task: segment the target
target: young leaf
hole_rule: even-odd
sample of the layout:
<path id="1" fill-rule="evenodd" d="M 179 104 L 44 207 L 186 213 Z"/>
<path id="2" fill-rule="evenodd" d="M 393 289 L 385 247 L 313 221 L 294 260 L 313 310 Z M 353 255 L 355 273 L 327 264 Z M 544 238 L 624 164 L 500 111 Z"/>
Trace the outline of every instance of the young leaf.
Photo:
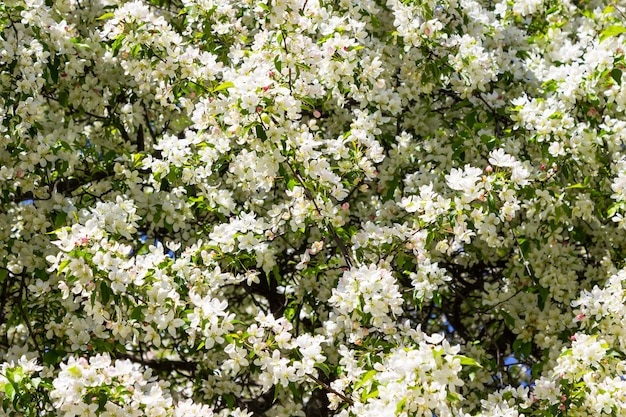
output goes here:
<path id="1" fill-rule="evenodd" d="M 626 32 L 626 27 L 617 25 L 614 25 L 609 27 L 601 32 L 600 37 L 600 42 L 601 42 L 610 37 L 616 36 L 622 33 Z"/>

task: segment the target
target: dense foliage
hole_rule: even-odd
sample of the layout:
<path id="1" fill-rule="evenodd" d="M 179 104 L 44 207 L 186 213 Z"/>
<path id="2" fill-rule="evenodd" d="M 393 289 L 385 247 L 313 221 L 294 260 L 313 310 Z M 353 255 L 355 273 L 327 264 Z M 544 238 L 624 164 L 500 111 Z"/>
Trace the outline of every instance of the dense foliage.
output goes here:
<path id="1" fill-rule="evenodd" d="M 626 416 L 626 84 L 626 3 L 579 0 L 480 1 L 476 0 L 358 0 L 7 0 L 0 7 L 0 415 L 31 416 L 492 416 Z"/>

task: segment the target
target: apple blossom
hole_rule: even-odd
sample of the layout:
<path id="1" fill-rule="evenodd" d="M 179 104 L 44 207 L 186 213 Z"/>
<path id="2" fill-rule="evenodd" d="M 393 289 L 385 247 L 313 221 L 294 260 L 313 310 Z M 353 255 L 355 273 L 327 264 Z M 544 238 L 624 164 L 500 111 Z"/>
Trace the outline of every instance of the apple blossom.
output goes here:
<path id="1" fill-rule="evenodd" d="M 626 263 L 626 147 L 625 2 L 430 0 L 426 1 L 216 0 L 9 0 L 0 7 L 0 414 L 35 416 L 488 416 L 623 415 L 626 408 Z"/>

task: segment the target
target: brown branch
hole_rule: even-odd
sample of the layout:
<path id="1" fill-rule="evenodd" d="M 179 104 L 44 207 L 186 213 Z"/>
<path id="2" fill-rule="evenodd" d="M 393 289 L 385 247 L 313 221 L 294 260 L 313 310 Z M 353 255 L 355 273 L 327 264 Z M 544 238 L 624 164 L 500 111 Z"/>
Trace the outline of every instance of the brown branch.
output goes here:
<path id="1" fill-rule="evenodd" d="M 193 362 L 188 362 L 179 360 L 155 359 L 145 359 L 129 353 L 114 352 L 112 355 L 115 359 L 127 359 L 131 361 L 151 368 L 157 371 L 163 372 L 184 371 L 195 372 L 197 368 L 197 364 Z"/>
<path id="2" fill-rule="evenodd" d="M 272 386 L 268 391 L 256 398 L 237 399 L 237 402 L 245 407 L 248 411 L 252 412 L 254 416 L 265 416 L 265 412 L 272 408 L 274 401 L 276 391 L 276 387 Z"/>
<path id="3" fill-rule="evenodd" d="M 101 180 L 108 177 L 113 176 L 105 171 L 99 171 L 94 173 L 92 177 L 86 178 L 82 181 L 76 178 L 67 178 L 62 180 L 55 184 L 54 188 L 55 192 L 66 193 L 71 193 L 81 187 L 89 184 L 93 182 Z"/>
<path id="4" fill-rule="evenodd" d="M 327 391 L 331 393 L 336 395 L 351 406 L 355 404 L 352 400 L 343 394 L 339 392 L 334 389 L 329 385 L 322 381 L 318 378 L 311 374 L 306 374 L 307 378 L 308 377 L 317 383 L 321 386 Z"/>

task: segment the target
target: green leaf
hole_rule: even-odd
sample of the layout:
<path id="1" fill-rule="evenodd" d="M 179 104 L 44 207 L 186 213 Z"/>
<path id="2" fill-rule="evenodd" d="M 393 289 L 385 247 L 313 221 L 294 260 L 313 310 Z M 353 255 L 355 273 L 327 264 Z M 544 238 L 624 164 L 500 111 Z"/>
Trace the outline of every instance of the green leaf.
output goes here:
<path id="1" fill-rule="evenodd" d="M 100 392 L 98 396 L 98 411 L 104 411 L 107 403 L 108 401 L 108 396 L 106 392 Z"/>
<path id="2" fill-rule="evenodd" d="M 16 392 L 15 388 L 12 383 L 6 383 L 4 386 L 3 391 L 4 391 L 7 398 L 11 401 L 13 401 L 14 400 L 16 396 Z"/>
<path id="3" fill-rule="evenodd" d="M 69 265 L 71 261 L 70 259 L 67 259 L 63 261 L 59 264 L 58 270 L 57 268 L 58 274 L 61 274 L 65 268 Z"/>
<path id="4" fill-rule="evenodd" d="M 615 10 L 614 6 L 610 5 L 603 10 L 602 14 L 609 14 L 614 12 Z"/>
<path id="5" fill-rule="evenodd" d="M 404 409 L 404 405 L 405 405 L 407 401 L 407 397 L 403 397 L 402 400 L 397 403 L 396 408 L 396 412 L 394 413 L 399 414 Z"/>
<path id="6" fill-rule="evenodd" d="M 473 128 L 476 122 L 477 111 L 472 111 L 468 113 L 465 118 L 465 121 L 467 125 L 470 129 Z"/>
<path id="7" fill-rule="evenodd" d="M 106 281 L 101 281 L 100 286 L 100 296 L 102 303 L 106 306 L 108 305 L 111 298 L 112 293 L 111 289 Z"/>
<path id="8" fill-rule="evenodd" d="M 106 13 L 95 19 L 98 21 L 109 19 L 115 16 L 115 14 L 111 12 L 107 13 Z"/>
<path id="9" fill-rule="evenodd" d="M 369 370 L 363 377 L 357 384 L 356 383 L 353 390 L 355 391 L 359 389 L 366 383 L 372 379 L 377 373 L 377 371 L 375 370 Z"/>
<path id="10" fill-rule="evenodd" d="M 393 177 L 393 178 L 388 184 L 388 186 L 387 191 L 385 196 L 386 200 L 390 200 L 393 199 L 394 194 L 399 184 L 399 180 L 397 177 Z"/>
<path id="11" fill-rule="evenodd" d="M 542 311 L 543 311 L 545 307 L 545 304 L 548 298 L 549 294 L 549 289 L 547 288 L 539 287 L 538 290 L 538 306 L 541 312 Z"/>
<path id="12" fill-rule="evenodd" d="M 531 374 L 533 378 L 539 378 L 540 374 L 541 375 L 545 364 L 542 362 L 537 362 L 539 363 L 535 363 L 531 368 Z"/>
<path id="13" fill-rule="evenodd" d="M 371 398 L 377 397 L 379 395 L 379 391 L 376 389 L 369 393 L 370 394 L 362 395 L 361 397 L 364 402 Z"/>
<path id="14" fill-rule="evenodd" d="M 54 224 L 55 228 L 59 228 L 65 224 L 67 219 L 67 213 L 66 213 L 62 211 L 56 214 L 54 218 Z"/>
<path id="15" fill-rule="evenodd" d="M 215 87 L 212 91 L 214 93 L 219 91 L 226 90 L 234 86 L 234 83 L 229 81 L 225 82 L 224 82 Z"/>
<path id="16" fill-rule="evenodd" d="M 264 141 L 267 140 L 267 135 L 264 129 L 261 125 L 257 125 L 255 128 L 257 135 L 258 138 Z"/>
<path id="17" fill-rule="evenodd" d="M 111 47 L 114 56 L 117 55 L 118 52 L 122 45 L 124 38 L 125 40 L 125 35 L 119 35 L 114 41 Z"/>
<path id="18" fill-rule="evenodd" d="M 439 307 L 440 306 L 442 305 L 442 298 L 441 294 L 437 291 L 436 290 L 433 294 L 433 298 L 432 299 L 434 304 Z"/>
<path id="19" fill-rule="evenodd" d="M 279 60 L 280 56 L 276 56 L 274 60 L 274 63 L 275 67 L 279 73 L 281 72 L 282 68 L 282 63 L 280 59 Z"/>
<path id="20" fill-rule="evenodd" d="M 532 347 L 532 343 L 530 342 L 524 342 L 524 341 L 520 339 L 516 339 L 514 343 L 513 344 L 513 349 L 515 353 L 523 359 L 525 359 L 529 357 L 531 353 Z"/>
<path id="21" fill-rule="evenodd" d="M 327 364 L 323 363 L 316 363 L 314 367 L 322 371 L 327 378 L 331 373 L 332 373 L 330 368 Z"/>
<path id="22" fill-rule="evenodd" d="M 619 69 L 615 68 L 610 72 L 611 76 L 620 87 L 622 83 L 622 71 Z"/>
<path id="23" fill-rule="evenodd" d="M 461 365 L 466 366 L 473 366 L 481 368 L 483 367 L 478 362 L 471 358 L 461 355 L 457 355 L 453 358 L 461 360 L 460 361 Z"/>
<path id="24" fill-rule="evenodd" d="M 617 211 L 621 209 L 624 203 L 622 202 L 618 202 L 612 205 L 611 205 L 607 211 L 607 217 L 611 217 L 615 215 L 617 212 Z"/>
<path id="25" fill-rule="evenodd" d="M 50 74 L 52 82 L 56 84 L 58 82 L 58 78 L 59 74 L 58 73 L 58 69 L 60 65 L 60 62 L 58 58 L 59 57 L 55 57 L 54 61 L 49 64 L 48 67 Z"/>
<path id="26" fill-rule="evenodd" d="M 69 94 L 65 91 L 61 91 L 60 93 L 59 91 L 58 100 L 59 104 L 64 107 L 67 107 L 69 103 Z"/>
<path id="27" fill-rule="evenodd" d="M 507 312 L 503 310 L 500 310 L 500 314 L 501 314 L 504 320 L 508 327 L 512 329 L 513 328 L 515 327 L 515 319 Z"/>
<path id="28" fill-rule="evenodd" d="M 87 44 L 83 43 L 82 44 L 78 38 L 71 38 L 70 41 L 77 47 L 84 48 L 90 50 L 91 50 L 91 46 Z"/>
<path id="29" fill-rule="evenodd" d="M 542 88 L 547 92 L 553 92 L 557 90 L 558 86 L 558 85 L 557 81 L 553 80 L 548 80 L 550 81 L 547 81 L 542 84 Z"/>
<path id="30" fill-rule="evenodd" d="M 43 364 L 46 365 L 51 366 L 55 365 L 59 362 L 59 358 L 62 356 L 55 350 L 49 350 L 43 354 Z"/>
<path id="31" fill-rule="evenodd" d="M 143 306 L 138 306 L 134 307 L 130 316 L 131 318 L 135 320 L 142 321 L 145 317 L 143 310 L 143 309 L 147 307 L 142 305 Z"/>
<path id="32" fill-rule="evenodd" d="M 451 392 L 448 392 L 446 396 L 447 401 L 452 402 L 457 402 L 461 399 L 460 398 L 458 395 Z"/>
<path id="33" fill-rule="evenodd" d="M 142 45 L 141 44 L 137 44 L 133 46 L 132 46 L 130 50 L 130 56 L 135 57 L 139 57 L 140 53 L 142 49 Z"/>
<path id="34" fill-rule="evenodd" d="M 622 33 L 626 32 L 626 27 L 616 25 L 609 27 L 601 32 L 600 36 L 600 40 L 601 42 L 610 37 L 616 36 Z"/>
<path id="35" fill-rule="evenodd" d="M 235 404 L 235 399 L 234 395 L 227 393 L 228 394 L 224 394 L 222 397 L 228 406 L 228 408 L 233 408 Z"/>
<path id="36" fill-rule="evenodd" d="M 298 183 L 296 179 L 292 178 L 290 178 L 287 183 L 287 188 L 291 191 L 293 190 Z"/>
<path id="37" fill-rule="evenodd" d="M 302 394 L 299 389 L 298 390 L 299 385 L 297 385 L 293 382 L 290 382 L 288 386 L 290 388 L 289 389 L 293 395 L 293 398 L 297 401 L 295 402 L 300 402 L 301 400 Z"/>

